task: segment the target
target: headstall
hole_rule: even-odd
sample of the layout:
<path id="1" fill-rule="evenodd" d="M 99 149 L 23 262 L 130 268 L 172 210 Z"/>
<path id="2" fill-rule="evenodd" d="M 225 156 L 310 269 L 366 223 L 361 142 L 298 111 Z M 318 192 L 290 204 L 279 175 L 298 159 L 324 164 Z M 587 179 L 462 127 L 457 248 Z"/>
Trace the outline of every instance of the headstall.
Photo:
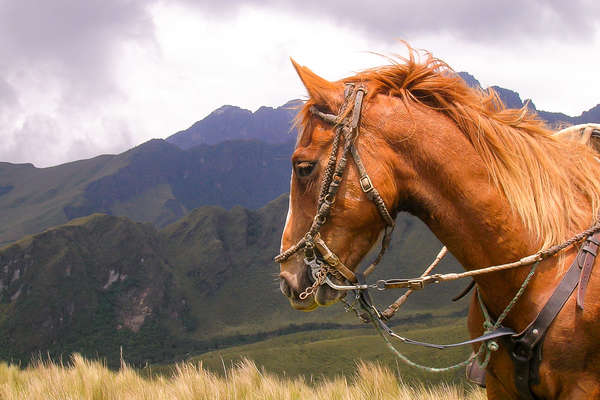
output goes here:
<path id="1" fill-rule="evenodd" d="M 395 225 L 394 219 L 388 210 L 383 199 L 373 184 L 362 162 L 355 143 L 358 136 L 363 100 L 367 90 L 362 84 L 347 83 L 345 87 L 343 104 L 338 115 L 323 113 L 314 106 L 310 108 L 310 112 L 322 120 L 335 126 L 335 133 L 328 161 L 322 181 L 318 203 L 317 212 L 307 233 L 295 244 L 274 258 L 276 262 L 281 263 L 300 250 L 304 249 L 304 263 L 310 268 L 314 281 L 313 285 L 299 295 L 302 301 L 315 291 L 317 287 L 325 283 L 337 290 L 349 290 L 358 289 L 357 285 L 350 286 L 338 285 L 332 282 L 328 275 L 332 275 L 339 279 L 344 278 L 355 285 L 358 281 L 356 275 L 353 271 L 343 264 L 339 257 L 332 252 L 319 234 L 321 228 L 325 223 L 333 205 L 347 166 L 348 156 L 352 157 L 359 173 L 359 182 L 362 190 L 375 205 L 386 225 L 379 254 L 374 261 L 362 274 L 368 275 L 380 261 L 389 245 L 391 234 Z M 344 144 L 338 161 L 338 154 L 342 138 Z"/>

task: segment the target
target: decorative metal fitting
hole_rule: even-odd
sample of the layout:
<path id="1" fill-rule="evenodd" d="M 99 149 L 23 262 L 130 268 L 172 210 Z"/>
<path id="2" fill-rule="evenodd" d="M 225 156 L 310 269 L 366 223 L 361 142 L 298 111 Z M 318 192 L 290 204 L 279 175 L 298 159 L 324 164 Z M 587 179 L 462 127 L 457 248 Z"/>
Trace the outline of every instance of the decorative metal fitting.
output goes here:
<path id="1" fill-rule="evenodd" d="M 419 290 L 423 289 L 425 285 L 425 281 L 421 279 L 416 279 L 414 280 L 409 280 L 407 283 L 407 287 L 410 289 L 415 290 Z"/>
<path id="2" fill-rule="evenodd" d="M 499 350 L 499 346 L 497 342 L 492 340 L 488 342 L 487 345 L 488 350 L 494 352 Z"/>
<path id="3" fill-rule="evenodd" d="M 360 178 L 360 185 L 363 191 L 363 192 L 367 193 L 371 191 L 374 187 L 369 177 L 369 176 L 366 175 Z"/>

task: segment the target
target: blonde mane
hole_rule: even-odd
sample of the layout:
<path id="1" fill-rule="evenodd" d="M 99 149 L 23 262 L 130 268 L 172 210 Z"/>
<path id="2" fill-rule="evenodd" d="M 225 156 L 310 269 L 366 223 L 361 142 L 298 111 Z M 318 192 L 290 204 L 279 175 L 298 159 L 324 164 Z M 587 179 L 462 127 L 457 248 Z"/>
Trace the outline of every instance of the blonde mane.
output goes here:
<path id="1" fill-rule="evenodd" d="M 520 109 L 506 109 L 495 92 L 490 89 L 486 91 L 472 89 L 444 62 L 427 54 L 424 61 L 420 61 L 418 53 L 409 47 L 409 58 L 390 59 L 392 64 L 367 70 L 342 81 L 347 82 L 369 82 L 369 97 L 380 94 L 398 97 L 407 103 L 415 102 L 443 113 L 454 121 L 482 158 L 488 170 L 492 181 L 506 197 L 510 205 L 542 248 L 559 243 L 578 231 L 588 228 L 597 219 L 600 203 L 600 182 L 599 165 L 592 150 L 578 143 L 556 137 L 537 116 L 524 107 Z M 298 117 L 304 126 L 308 121 L 308 108 L 316 102 L 310 98 Z"/>

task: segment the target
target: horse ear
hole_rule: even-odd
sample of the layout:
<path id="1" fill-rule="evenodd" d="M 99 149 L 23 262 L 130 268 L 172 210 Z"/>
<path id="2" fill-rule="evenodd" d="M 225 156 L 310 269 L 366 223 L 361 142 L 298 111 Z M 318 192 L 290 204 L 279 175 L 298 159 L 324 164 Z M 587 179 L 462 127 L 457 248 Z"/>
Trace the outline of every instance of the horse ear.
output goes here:
<path id="1" fill-rule="evenodd" d="M 319 105 L 326 105 L 334 114 L 343 103 L 343 84 L 340 82 L 331 82 L 319 76 L 313 72 L 307 67 L 299 65 L 292 57 L 290 59 L 298 75 L 306 88 L 311 99 L 312 99 Z"/>

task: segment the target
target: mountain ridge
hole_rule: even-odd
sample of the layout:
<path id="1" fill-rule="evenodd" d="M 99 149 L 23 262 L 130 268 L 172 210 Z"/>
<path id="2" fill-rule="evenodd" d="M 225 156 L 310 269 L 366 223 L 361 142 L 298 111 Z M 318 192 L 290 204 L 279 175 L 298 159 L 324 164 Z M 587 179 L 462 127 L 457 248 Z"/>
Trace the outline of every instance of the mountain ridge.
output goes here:
<path id="1" fill-rule="evenodd" d="M 220 107 L 212 112 L 206 117 L 196 122 L 191 126 L 168 137 L 165 140 L 178 146 L 183 149 L 188 149 L 203 144 L 213 145 L 227 140 L 244 139 L 256 139 L 272 143 L 284 143 L 295 139 L 289 134 L 293 129 L 293 120 L 302 101 L 295 98 L 276 108 L 263 106 L 254 112 L 236 106 L 226 105 Z"/>
<path id="2" fill-rule="evenodd" d="M 214 145 L 201 145 L 185 150 L 163 140 L 154 139 L 118 155 L 105 155 L 48 168 L 38 169 L 29 164 L 0 163 L 0 225 L 0 244 L 10 242 L 48 227 L 64 223 L 71 219 L 98 212 L 127 216 L 141 222 L 151 222 L 160 227 L 176 220 L 195 208 L 203 205 L 216 204 L 229 208 L 237 204 L 251 208 L 258 208 L 288 190 L 291 166 L 289 158 L 293 148 L 293 141 L 273 144 L 252 140 L 227 141 Z M 256 190 L 259 181 L 263 182 L 260 190 Z"/>

